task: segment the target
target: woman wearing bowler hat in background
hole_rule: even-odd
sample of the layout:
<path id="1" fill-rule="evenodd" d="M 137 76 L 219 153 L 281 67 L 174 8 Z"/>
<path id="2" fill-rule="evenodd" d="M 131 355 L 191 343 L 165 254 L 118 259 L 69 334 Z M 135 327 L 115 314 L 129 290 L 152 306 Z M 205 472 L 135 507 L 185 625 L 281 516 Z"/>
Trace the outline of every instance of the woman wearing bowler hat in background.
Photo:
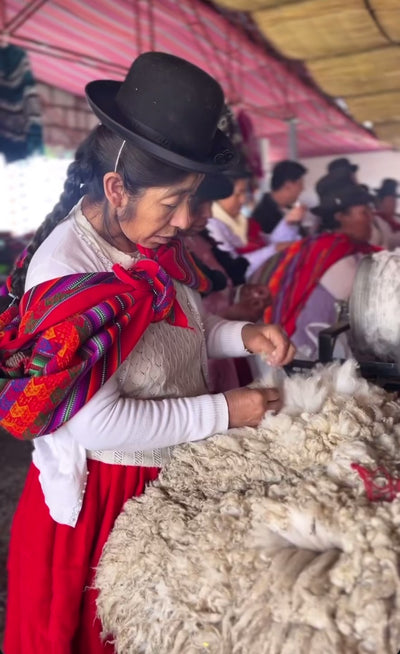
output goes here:
<path id="1" fill-rule="evenodd" d="M 279 327 L 230 321 L 202 314 L 199 292 L 207 290 L 208 282 L 176 236 L 191 224 L 189 204 L 204 174 L 225 171 L 233 156 L 231 144 L 217 128 L 224 98 L 219 84 L 205 72 L 182 59 L 162 53 L 146 53 L 135 59 L 124 82 L 92 81 L 86 88 L 88 102 L 101 123 L 78 148 L 58 204 L 40 227 L 7 284 L 14 302 L 0 316 L 0 426 L 19 438 L 34 438 L 33 460 L 12 527 L 9 561 L 9 593 L 4 654 L 69 654 L 113 652 L 113 644 L 101 641 L 101 625 L 96 617 L 96 593 L 92 586 L 94 570 L 115 520 L 127 498 L 141 494 L 170 457 L 173 445 L 205 438 L 230 426 L 257 425 L 266 410 L 280 407 L 277 390 L 234 389 L 224 394 L 209 394 L 206 379 L 206 356 L 246 356 L 248 351 L 265 352 L 276 365 L 286 364 L 293 356 L 293 347 Z"/>
<path id="2" fill-rule="evenodd" d="M 320 219 L 319 233 L 295 243 L 278 255 L 254 276 L 253 281 L 267 284 L 272 296 L 272 303 L 264 312 L 265 322 L 276 321 L 282 324 L 297 348 L 301 358 L 314 360 L 318 358 L 318 333 L 338 321 L 340 307 L 345 306 L 350 296 L 358 265 L 363 256 L 379 249 L 369 244 L 372 225 L 371 195 L 361 186 L 331 174 L 325 177 L 323 188 L 320 184 L 320 204 L 312 210 Z M 345 357 L 352 356 L 345 336 L 338 340 L 338 350 L 334 356 Z"/>
<path id="3" fill-rule="evenodd" d="M 374 222 L 379 232 L 380 237 L 376 243 L 384 248 L 391 250 L 400 246 L 400 227 L 399 216 L 396 215 L 396 207 L 399 196 L 397 188 L 399 183 L 394 179 L 386 178 L 382 182 L 380 187 L 375 190 L 375 205 Z"/>
<path id="4" fill-rule="evenodd" d="M 185 235 L 185 244 L 195 260 L 212 282 L 210 292 L 204 293 L 202 298 L 203 306 L 207 312 L 218 315 L 229 320 L 240 320 L 256 322 L 262 317 L 265 308 L 271 299 L 266 285 L 246 284 L 245 273 L 250 263 L 243 257 L 232 258 L 230 253 L 223 251 L 207 231 L 207 224 L 210 217 L 213 202 L 231 196 L 233 191 L 233 182 L 224 174 L 219 175 L 206 175 L 197 190 L 191 205 L 192 225 Z M 224 392 L 253 380 L 248 363 L 244 358 L 209 359 L 209 387 L 214 392 Z"/>

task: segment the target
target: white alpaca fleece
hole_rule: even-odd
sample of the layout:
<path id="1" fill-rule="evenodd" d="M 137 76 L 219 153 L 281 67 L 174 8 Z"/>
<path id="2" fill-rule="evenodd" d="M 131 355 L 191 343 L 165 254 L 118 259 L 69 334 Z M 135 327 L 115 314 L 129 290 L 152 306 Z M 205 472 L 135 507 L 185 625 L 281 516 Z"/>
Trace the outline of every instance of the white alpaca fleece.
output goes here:
<path id="1" fill-rule="evenodd" d="M 400 647 L 400 498 L 390 502 L 369 502 L 358 474 L 349 465 L 355 461 L 371 469 L 383 465 L 391 475 L 400 475 L 400 407 L 394 396 L 357 378 L 355 362 L 318 368 L 307 376 L 299 375 L 283 380 L 284 408 L 279 415 L 267 415 L 258 429 L 235 429 L 204 441 L 177 447 L 173 459 L 143 496 L 128 501 L 106 544 L 97 573 L 96 584 L 99 589 L 98 610 L 105 632 L 113 634 L 117 654 L 345 654 L 394 654 Z"/>

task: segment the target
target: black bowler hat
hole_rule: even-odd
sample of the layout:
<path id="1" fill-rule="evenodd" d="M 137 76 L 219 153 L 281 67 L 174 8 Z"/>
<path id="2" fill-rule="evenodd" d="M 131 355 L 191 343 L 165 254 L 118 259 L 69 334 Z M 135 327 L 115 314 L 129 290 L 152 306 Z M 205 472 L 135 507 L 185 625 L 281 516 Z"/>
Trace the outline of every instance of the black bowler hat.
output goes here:
<path id="1" fill-rule="evenodd" d="M 343 186 L 347 186 L 350 184 L 355 184 L 355 182 L 350 178 L 351 170 L 339 168 L 328 173 L 318 180 L 315 187 L 317 193 L 320 199 L 328 194 L 333 189 L 335 190 Z"/>
<path id="2" fill-rule="evenodd" d="M 252 179 L 254 175 L 249 168 L 245 159 L 243 156 L 239 156 L 238 162 L 228 168 L 225 172 L 229 179 L 235 182 L 242 179 Z"/>
<path id="3" fill-rule="evenodd" d="M 348 158 L 342 157 L 343 158 L 338 158 L 331 161 L 328 165 L 328 172 L 331 173 L 340 170 L 347 171 L 350 173 L 354 173 L 358 170 L 358 166 L 350 162 Z"/>
<path id="4" fill-rule="evenodd" d="M 134 61 L 124 81 L 98 80 L 88 83 L 85 90 L 89 104 L 102 123 L 125 139 L 159 159 L 179 168 L 196 172 L 214 172 L 226 170 L 235 158 L 235 151 L 230 141 L 217 126 L 224 104 L 223 91 L 217 81 L 200 68 L 179 57 L 160 52 L 149 52 L 141 55 Z"/>
<path id="5" fill-rule="evenodd" d="M 375 189 L 378 200 L 388 196 L 396 197 L 400 197 L 397 191 L 398 182 L 394 179 L 389 178 L 385 178 L 382 182 L 380 187 L 377 189 Z"/>
<path id="6" fill-rule="evenodd" d="M 333 185 L 320 198 L 320 204 L 311 210 L 314 214 L 321 216 L 332 215 L 338 212 L 344 211 L 354 206 L 371 204 L 373 197 L 363 185 L 347 182 L 346 184 L 340 183 L 337 186 Z"/>
<path id="7" fill-rule="evenodd" d="M 233 194 L 234 186 L 231 180 L 224 174 L 214 175 L 209 174 L 204 177 L 204 179 L 199 186 L 196 192 L 195 196 L 198 202 L 215 201 L 227 198 Z"/>

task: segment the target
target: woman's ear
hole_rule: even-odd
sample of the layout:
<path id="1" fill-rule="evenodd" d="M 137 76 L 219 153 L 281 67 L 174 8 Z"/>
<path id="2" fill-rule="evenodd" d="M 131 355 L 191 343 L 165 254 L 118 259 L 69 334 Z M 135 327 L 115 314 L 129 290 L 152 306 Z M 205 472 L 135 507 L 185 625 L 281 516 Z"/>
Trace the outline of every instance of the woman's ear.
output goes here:
<path id="1" fill-rule="evenodd" d="M 124 208 L 127 201 L 127 196 L 121 177 L 118 173 L 114 172 L 109 172 L 104 175 L 103 180 L 103 185 L 105 197 L 114 209 L 120 209 Z"/>

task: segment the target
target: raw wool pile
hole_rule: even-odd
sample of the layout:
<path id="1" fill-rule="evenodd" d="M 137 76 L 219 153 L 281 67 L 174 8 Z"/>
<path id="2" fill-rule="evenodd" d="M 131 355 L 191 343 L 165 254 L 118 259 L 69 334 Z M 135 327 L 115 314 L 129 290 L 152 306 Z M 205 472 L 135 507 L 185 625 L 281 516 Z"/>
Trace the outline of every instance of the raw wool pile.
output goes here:
<path id="1" fill-rule="evenodd" d="M 298 375 L 284 380 L 285 409 L 278 415 L 267 415 L 258 429 L 233 430 L 196 444 L 181 446 L 159 479 L 142 497 L 128 501 L 106 545 L 95 582 L 99 589 L 98 609 L 105 631 L 114 635 L 117 654 L 193 654 L 206 651 L 215 654 L 394 654 L 400 647 L 400 581 L 399 576 L 400 538 L 400 498 L 391 502 L 370 502 L 358 473 L 349 466 L 355 461 L 371 469 L 382 466 L 393 475 L 399 474 L 400 407 L 392 395 L 357 378 L 354 361 L 315 370 L 308 378 Z"/>

